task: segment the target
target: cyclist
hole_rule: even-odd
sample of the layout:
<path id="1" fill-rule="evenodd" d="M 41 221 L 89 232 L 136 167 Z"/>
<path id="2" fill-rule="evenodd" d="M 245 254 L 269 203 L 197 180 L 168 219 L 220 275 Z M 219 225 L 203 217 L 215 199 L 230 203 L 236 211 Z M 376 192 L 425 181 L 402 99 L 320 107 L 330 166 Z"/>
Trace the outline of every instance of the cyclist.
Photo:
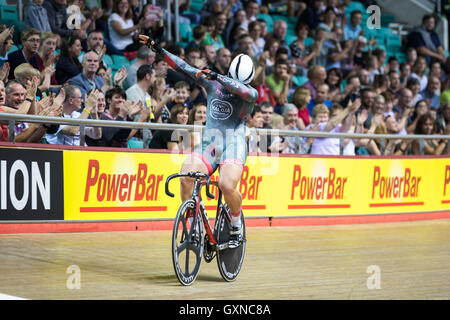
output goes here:
<path id="1" fill-rule="evenodd" d="M 145 36 L 140 36 L 141 42 L 150 46 L 158 53 L 162 55 L 167 63 L 175 70 L 188 76 L 199 85 L 205 88 L 207 95 L 207 118 L 201 144 L 193 150 L 183 164 L 182 173 L 197 171 L 211 175 L 219 168 L 219 179 L 218 183 L 232 216 L 232 227 L 230 231 L 229 247 L 235 247 L 239 245 L 242 232 L 241 218 L 242 208 L 242 196 L 239 191 L 239 184 L 248 153 L 246 139 L 246 122 L 258 97 L 258 92 L 249 85 L 254 76 L 254 67 L 250 57 L 240 54 L 233 59 L 228 73 L 228 77 L 208 70 L 201 70 L 189 65 L 183 60 L 164 49 L 157 43 Z M 183 201 L 191 197 L 193 190 L 193 178 L 183 178 L 181 182 L 181 196 Z"/>

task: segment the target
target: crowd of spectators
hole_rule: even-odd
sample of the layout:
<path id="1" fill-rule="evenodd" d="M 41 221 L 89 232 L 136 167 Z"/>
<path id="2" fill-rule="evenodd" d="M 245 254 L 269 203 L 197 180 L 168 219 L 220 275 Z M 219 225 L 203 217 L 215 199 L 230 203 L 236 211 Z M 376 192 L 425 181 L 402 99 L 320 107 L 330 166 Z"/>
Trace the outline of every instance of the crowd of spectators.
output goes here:
<path id="1" fill-rule="evenodd" d="M 139 44 L 138 35 L 145 34 L 155 39 L 165 48 L 199 69 L 208 69 L 226 75 L 232 58 L 239 53 L 249 54 L 255 62 L 255 77 L 251 84 L 260 94 L 246 125 L 250 128 L 356 133 L 369 133 L 368 139 L 344 139 L 344 155 L 370 155 L 449 154 L 446 139 L 418 141 L 401 139 L 402 134 L 450 134 L 450 62 L 434 29 L 436 21 L 434 15 L 425 15 L 421 25 L 411 30 L 402 45 L 407 59 L 400 63 L 395 56 L 389 56 L 375 39 L 366 37 L 361 27 L 363 12 L 354 9 L 347 19 L 345 11 L 348 0 L 295 0 L 280 1 L 258 0 L 204 0 L 201 12 L 189 12 L 191 0 L 179 0 L 180 22 L 194 25 L 190 42 L 182 44 L 169 41 L 166 25 L 168 16 L 164 1 L 156 1 L 157 8 L 149 3 L 139 10 L 139 1 L 32 0 L 24 9 L 24 29 L 20 33 L 20 43 L 13 43 L 15 29 L 13 25 L 0 25 L 0 112 L 4 112 L 73 118 L 184 124 L 205 124 L 207 96 L 205 90 L 188 77 L 171 69 L 163 58 L 147 47 Z M 199 132 L 192 132 L 189 143 L 181 136 L 175 139 L 171 130 L 152 131 L 149 141 L 144 141 L 141 130 L 96 127 L 86 129 L 85 146 L 143 148 L 146 143 L 150 148 L 184 150 L 194 147 L 200 142 Z M 338 138 L 305 138 L 298 136 L 261 136 L 248 136 L 249 152 L 268 152 L 339 155 L 341 146 Z M 15 142 L 80 145 L 79 126 L 15 123 Z M 287 22 L 283 19 L 275 20 L 270 32 L 264 16 L 283 6 L 285 10 L 276 13 L 295 20 L 295 39 L 287 40 Z M 130 61 L 129 67 L 111 70 L 109 55 L 122 55 Z M 9 134 L 7 121 L 0 121 L 0 141 L 7 141 Z M 375 134 L 396 134 L 400 139 L 381 140 Z M 300 78 L 308 80 L 300 85 L 295 80 Z M 11 50 L 13 44 L 19 48 L 15 51 Z"/>

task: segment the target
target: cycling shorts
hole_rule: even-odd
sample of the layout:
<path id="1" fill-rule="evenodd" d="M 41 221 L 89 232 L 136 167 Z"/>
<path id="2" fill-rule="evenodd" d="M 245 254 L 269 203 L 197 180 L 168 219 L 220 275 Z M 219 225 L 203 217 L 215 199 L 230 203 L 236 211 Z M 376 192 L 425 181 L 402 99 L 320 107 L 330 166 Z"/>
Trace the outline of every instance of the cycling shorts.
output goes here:
<path id="1" fill-rule="evenodd" d="M 240 135 L 236 134 L 221 141 L 215 141 L 212 139 L 203 139 L 202 143 L 197 146 L 192 152 L 192 156 L 200 158 L 206 166 L 210 176 L 220 167 L 225 164 L 231 163 L 243 167 L 246 161 L 248 150 L 245 135 Z"/>

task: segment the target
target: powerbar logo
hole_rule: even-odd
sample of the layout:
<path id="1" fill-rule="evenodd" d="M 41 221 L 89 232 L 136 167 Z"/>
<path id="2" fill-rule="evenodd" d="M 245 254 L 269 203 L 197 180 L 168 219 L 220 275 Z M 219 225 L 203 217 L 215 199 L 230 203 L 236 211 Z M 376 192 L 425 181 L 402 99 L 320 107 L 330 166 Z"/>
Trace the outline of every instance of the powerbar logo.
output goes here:
<path id="1" fill-rule="evenodd" d="M 139 201 L 143 200 L 148 201 L 157 201 L 160 185 L 163 180 L 163 175 L 150 174 L 146 164 L 142 163 L 138 164 L 138 169 L 136 173 L 125 173 L 117 174 L 103 171 L 98 160 L 89 160 L 86 183 L 85 186 L 84 201 L 86 202 L 93 199 L 100 202 L 107 201 Z"/>
<path id="2" fill-rule="evenodd" d="M 299 165 L 295 165 L 294 168 L 291 189 L 291 200 L 298 199 L 303 200 L 344 199 L 345 192 L 346 188 L 345 187 L 348 181 L 348 177 L 337 174 L 337 169 L 332 167 L 328 169 L 328 175 L 322 175 L 312 176 L 302 173 L 302 167 Z"/>
<path id="3" fill-rule="evenodd" d="M 37 161 L 32 161 L 29 167 L 21 160 L 17 160 L 10 164 L 5 160 L 0 160 L 0 209 L 5 210 L 9 209 L 9 204 L 16 210 L 24 210 L 27 206 L 34 210 L 38 210 L 38 199 L 42 201 L 43 209 L 47 210 L 51 210 L 50 195 L 50 176 L 51 168 L 49 162 L 45 162 L 43 171 L 39 166 Z"/>

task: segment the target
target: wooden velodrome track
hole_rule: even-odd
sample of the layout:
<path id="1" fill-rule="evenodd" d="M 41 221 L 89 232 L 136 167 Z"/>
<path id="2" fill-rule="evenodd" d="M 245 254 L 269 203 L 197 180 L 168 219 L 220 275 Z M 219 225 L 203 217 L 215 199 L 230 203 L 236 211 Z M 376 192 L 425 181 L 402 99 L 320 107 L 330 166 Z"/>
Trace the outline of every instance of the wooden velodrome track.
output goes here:
<path id="1" fill-rule="evenodd" d="M 174 275 L 170 252 L 171 231 L 102 232 L 88 233 L 0 234 L 0 294 L 30 299 L 216 299 L 284 299 L 450 299 L 450 219 L 425 221 L 328 226 L 256 227 L 248 228 L 248 243 L 243 269 L 235 282 L 227 283 L 222 280 L 215 260 L 209 264 L 203 262 L 196 282 L 190 287 L 181 286 Z M 69 266 L 78 266 L 80 273 L 80 289 L 68 289 Z M 368 287 L 368 280 L 372 275 L 373 266 L 378 269 L 379 288 Z"/>

